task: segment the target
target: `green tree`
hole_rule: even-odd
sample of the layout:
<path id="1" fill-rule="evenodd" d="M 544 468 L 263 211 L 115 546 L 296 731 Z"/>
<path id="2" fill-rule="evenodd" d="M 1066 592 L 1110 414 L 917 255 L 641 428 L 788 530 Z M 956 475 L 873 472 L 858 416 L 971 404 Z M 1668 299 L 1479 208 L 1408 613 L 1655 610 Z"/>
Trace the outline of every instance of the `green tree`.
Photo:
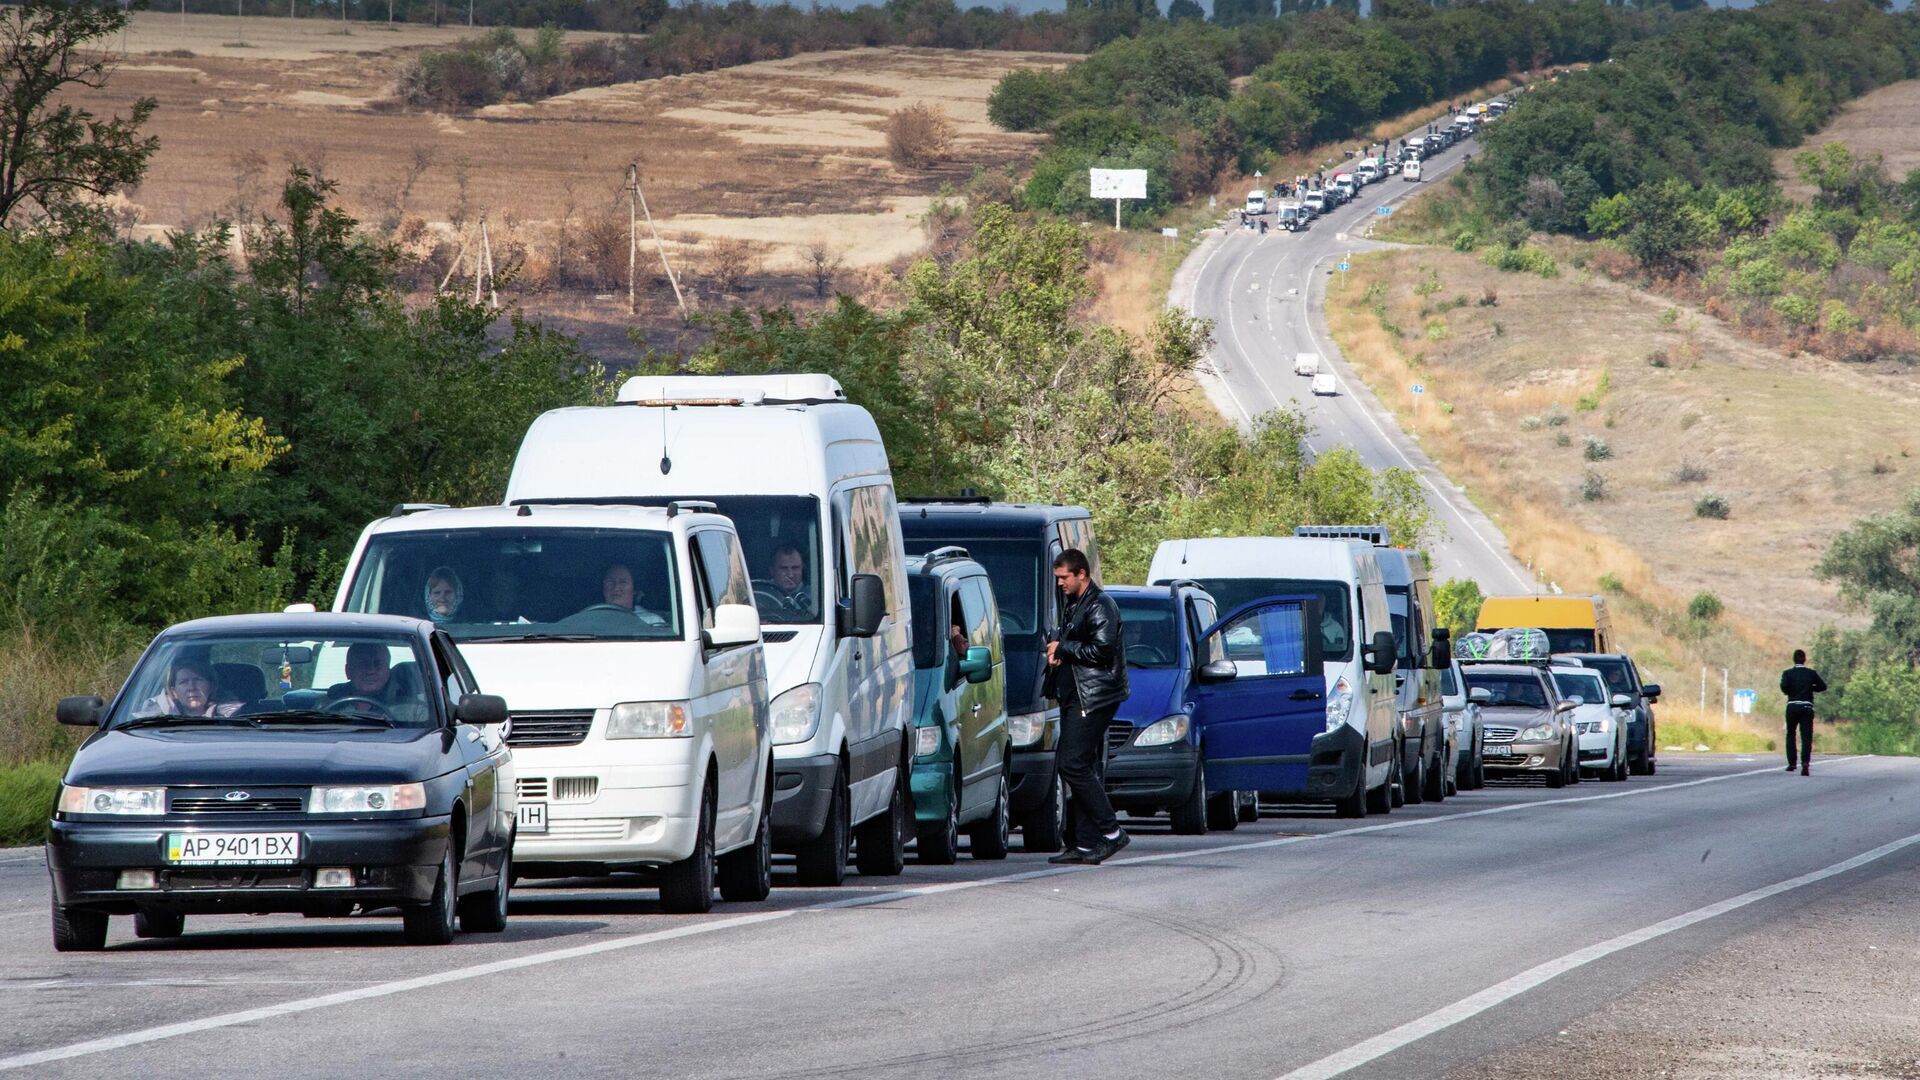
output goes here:
<path id="1" fill-rule="evenodd" d="M 1205 8 L 1194 0 L 1172 0 L 1167 9 L 1167 17 L 1169 21 L 1176 22 L 1190 20 L 1203 20 L 1207 17 Z"/>
<path id="2" fill-rule="evenodd" d="M 1644 186 L 1634 191 L 1630 198 L 1633 224 L 1623 240 L 1627 251 L 1649 272 L 1664 273 L 1693 267 L 1698 250 L 1709 240 L 1710 229 L 1702 214 L 1692 205 L 1692 189 L 1679 179 L 1670 179 L 1660 184 Z"/>
<path id="3" fill-rule="evenodd" d="M 1451 579 L 1432 588 L 1438 624 L 1449 628 L 1456 640 L 1474 630 L 1484 598 L 1476 580 L 1470 579 Z"/>
<path id="4" fill-rule="evenodd" d="M 1066 104 L 1066 94 L 1058 75 L 1049 71 L 1021 68 L 1007 72 L 995 86 L 988 99 L 989 120 L 1004 131 L 1036 131 L 1047 127 Z"/>

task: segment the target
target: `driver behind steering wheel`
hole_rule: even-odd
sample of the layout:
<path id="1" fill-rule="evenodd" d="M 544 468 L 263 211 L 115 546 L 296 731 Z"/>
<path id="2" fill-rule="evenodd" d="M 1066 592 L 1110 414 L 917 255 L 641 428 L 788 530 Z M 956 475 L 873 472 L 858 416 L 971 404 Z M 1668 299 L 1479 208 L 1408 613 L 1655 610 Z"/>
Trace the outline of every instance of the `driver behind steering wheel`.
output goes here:
<path id="1" fill-rule="evenodd" d="M 346 702 L 345 707 L 336 711 L 383 715 L 392 720 L 411 719 L 406 715 L 424 703 L 394 678 L 387 645 L 371 642 L 357 642 L 348 647 L 345 662 L 346 682 L 335 684 L 328 691 L 328 702 Z"/>
<path id="2" fill-rule="evenodd" d="M 774 550 L 770 569 L 770 580 L 754 582 L 754 591 L 764 621 L 776 623 L 814 620 L 818 615 L 813 588 L 809 586 L 806 560 L 798 545 L 782 544 Z"/>

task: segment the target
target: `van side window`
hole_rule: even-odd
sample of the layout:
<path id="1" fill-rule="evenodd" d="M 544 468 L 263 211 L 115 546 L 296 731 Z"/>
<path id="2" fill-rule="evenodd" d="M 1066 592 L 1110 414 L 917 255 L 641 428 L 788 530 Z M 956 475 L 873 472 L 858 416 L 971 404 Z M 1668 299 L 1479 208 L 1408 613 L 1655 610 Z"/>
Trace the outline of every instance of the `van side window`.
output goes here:
<path id="1" fill-rule="evenodd" d="M 906 613 L 903 609 L 906 599 L 905 572 L 898 541 L 897 513 L 891 489 L 885 485 L 872 485 L 854 489 L 848 494 L 846 526 L 850 548 L 851 572 L 877 575 L 882 581 L 887 610 L 896 626 L 906 624 Z"/>

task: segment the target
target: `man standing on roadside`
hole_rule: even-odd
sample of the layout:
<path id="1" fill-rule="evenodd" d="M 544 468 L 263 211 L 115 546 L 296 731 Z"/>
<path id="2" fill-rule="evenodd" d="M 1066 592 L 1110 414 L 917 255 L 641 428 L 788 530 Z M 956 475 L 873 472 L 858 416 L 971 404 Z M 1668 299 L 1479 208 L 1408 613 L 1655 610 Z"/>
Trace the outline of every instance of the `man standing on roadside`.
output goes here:
<path id="1" fill-rule="evenodd" d="M 1055 864 L 1100 864 L 1126 846 L 1131 838 L 1122 830 L 1104 788 L 1105 731 L 1129 693 L 1121 617 L 1116 603 L 1090 578 L 1090 564 L 1082 550 L 1066 549 L 1052 563 L 1056 583 L 1068 601 L 1059 630 L 1045 648 L 1052 682 L 1061 707 L 1061 726 L 1056 755 L 1058 777 L 1069 789 L 1074 827 L 1071 847 L 1048 860 Z"/>
<path id="2" fill-rule="evenodd" d="M 1786 771 L 1793 772 L 1797 761 L 1802 776 L 1810 775 L 1809 768 L 1813 751 L 1814 694 L 1827 691 L 1827 686 L 1817 671 L 1807 666 L 1805 651 L 1796 649 L 1793 654 L 1793 666 L 1783 671 L 1779 687 L 1787 699 L 1786 714 Z"/>

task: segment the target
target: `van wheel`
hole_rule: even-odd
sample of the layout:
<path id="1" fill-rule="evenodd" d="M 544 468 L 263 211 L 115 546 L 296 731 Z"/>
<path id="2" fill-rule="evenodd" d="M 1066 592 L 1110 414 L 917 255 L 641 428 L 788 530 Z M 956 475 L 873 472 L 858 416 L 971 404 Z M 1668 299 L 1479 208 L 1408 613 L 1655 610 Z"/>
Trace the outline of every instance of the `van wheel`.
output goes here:
<path id="1" fill-rule="evenodd" d="M 1207 830 L 1209 823 L 1208 796 L 1204 772 L 1204 757 L 1198 764 L 1190 792 L 1186 800 L 1168 809 L 1172 832 L 1177 835 L 1203 835 Z"/>
<path id="2" fill-rule="evenodd" d="M 862 824 L 856 831 L 856 865 L 861 874 L 869 876 L 896 876 L 903 872 L 905 864 L 905 839 L 911 827 L 911 815 L 907 803 L 906 786 L 909 782 L 910 765 L 898 769 L 887 809 L 880 815 Z"/>
<path id="3" fill-rule="evenodd" d="M 1443 754 L 1437 749 L 1425 768 L 1425 781 L 1423 787 L 1423 793 L 1428 802 L 1443 802 L 1447 795 L 1447 782 Z"/>
<path id="4" fill-rule="evenodd" d="M 456 926 L 457 861 L 452 843 L 448 844 L 431 898 L 424 904 L 409 907 L 403 911 L 403 937 L 410 945 L 445 945 L 453 942 Z"/>
<path id="5" fill-rule="evenodd" d="M 971 857 L 975 859 L 992 861 L 1006 859 L 1010 849 L 1010 785 L 1004 768 L 998 780 L 994 808 L 988 817 L 971 825 L 968 833 Z"/>
<path id="6" fill-rule="evenodd" d="M 135 914 L 134 925 L 136 937 L 146 939 L 159 939 L 178 938 L 184 931 L 184 914 L 154 910 L 140 910 Z"/>
<path id="7" fill-rule="evenodd" d="M 1024 818 L 1021 826 L 1023 851 L 1033 853 L 1051 853 L 1061 851 L 1064 843 L 1065 791 L 1057 775 L 1050 778 L 1047 793 L 1041 805 Z"/>
<path id="8" fill-rule="evenodd" d="M 949 865 L 957 862 L 959 843 L 958 804 L 959 798 L 957 777 L 950 772 L 948 779 L 948 792 L 944 816 L 941 821 L 919 825 L 917 829 L 917 853 L 919 862 L 932 865 Z"/>
<path id="9" fill-rule="evenodd" d="M 1575 785 L 1580 783 L 1583 777 L 1582 771 L 1578 763 L 1578 756 L 1577 743 L 1568 746 L 1567 752 L 1568 774 L 1568 784 Z"/>
<path id="10" fill-rule="evenodd" d="M 849 807 L 843 764 L 837 768 L 833 779 L 827 815 L 820 835 L 800 848 L 795 854 L 799 883 L 804 886 L 837 887 L 844 882 L 850 841 L 848 821 Z"/>
<path id="11" fill-rule="evenodd" d="M 1364 813 L 1351 815 L 1355 817 L 1361 817 L 1367 814 L 1388 815 L 1393 805 L 1393 795 L 1394 787 L 1391 775 L 1388 781 L 1376 788 L 1366 791 L 1364 795 Z M 1361 783 L 1365 783 L 1363 769 Z"/>
<path id="12" fill-rule="evenodd" d="M 1426 799 L 1427 777 L 1426 762 L 1423 745 L 1422 756 L 1415 764 L 1415 772 L 1411 777 L 1403 773 L 1401 787 L 1405 804 L 1416 805 L 1423 803 Z"/>
<path id="13" fill-rule="evenodd" d="M 1239 793 L 1241 799 L 1238 809 L 1238 820 L 1243 823 L 1257 823 L 1260 819 L 1258 791 L 1243 791 Z"/>
<path id="14" fill-rule="evenodd" d="M 715 884 L 714 827 L 716 794 L 714 779 L 709 775 L 702 800 L 694 849 L 688 857 L 666 866 L 660 873 L 659 886 L 660 900 L 663 911 L 676 914 L 702 914 L 710 911 L 713 905 Z"/>
<path id="15" fill-rule="evenodd" d="M 1206 821 L 1209 830 L 1224 832 L 1234 831 L 1240 822 L 1240 793 L 1236 789 L 1210 795 L 1207 802 Z"/>
<path id="16" fill-rule="evenodd" d="M 1403 807 L 1407 801 L 1405 780 L 1403 774 L 1403 749 L 1395 744 L 1393 752 L 1393 758 L 1390 768 L 1390 777 L 1387 785 L 1389 802 L 1388 810 L 1379 811 L 1384 813 L 1393 808 Z"/>
<path id="17" fill-rule="evenodd" d="M 104 949 L 110 917 L 105 913 L 74 907 L 66 907 L 55 903 L 51 910 L 52 937 L 55 949 L 60 952 L 97 951 Z"/>
<path id="18" fill-rule="evenodd" d="M 719 857 L 717 880 L 722 899 L 734 902 L 757 902 L 767 900 L 772 888 L 771 787 L 769 783 L 758 821 L 755 840 L 750 846 L 734 850 Z"/>

